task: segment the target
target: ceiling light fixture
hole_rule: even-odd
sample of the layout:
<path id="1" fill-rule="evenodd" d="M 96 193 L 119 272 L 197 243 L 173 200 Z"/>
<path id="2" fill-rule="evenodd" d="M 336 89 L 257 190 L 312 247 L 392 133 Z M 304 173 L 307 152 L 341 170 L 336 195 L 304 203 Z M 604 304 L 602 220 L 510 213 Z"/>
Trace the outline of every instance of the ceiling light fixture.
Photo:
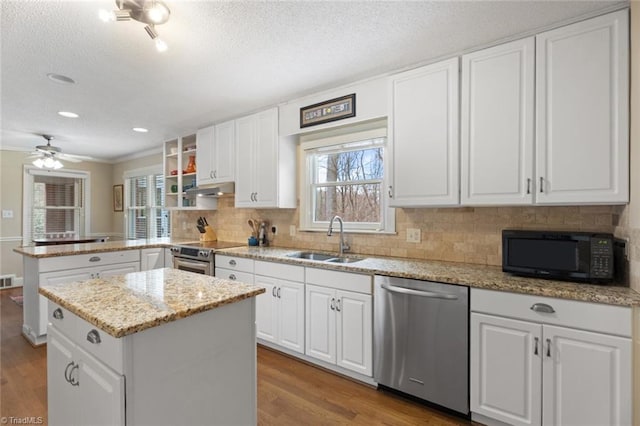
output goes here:
<path id="1" fill-rule="evenodd" d="M 46 155 L 42 158 L 38 158 L 31 163 L 39 168 L 44 168 L 57 170 L 63 167 L 62 163 L 56 159 L 54 159 L 52 155 Z"/>
<path id="2" fill-rule="evenodd" d="M 68 118 L 77 118 L 80 116 L 77 114 L 72 112 L 66 111 L 60 111 L 57 113 L 61 116 Z"/>
<path id="3" fill-rule="evenodd" d="M 139 133 L 147 133 L 148 131 L 148 129 L 140 127 L 134 127 L 132 130 Z"/>
<path id="4" fill-rule="evenodd" d="M 146 24 L 145 30 L 151 38 L 155 41 L 156 49 L 160 52 L 165 52 L 168 48 L 166 42 L 159 38 L 158 34 L 155 29 L 155 25 L 160 25 L 166 23 L 170 16 L 170 11 L 166 4 L 159 0 L 116 0 L 117 10 L 109 11 L 103 9 L 99 11 L 99 18 L 105 22 L 124 21 L 132 19 Z"/>

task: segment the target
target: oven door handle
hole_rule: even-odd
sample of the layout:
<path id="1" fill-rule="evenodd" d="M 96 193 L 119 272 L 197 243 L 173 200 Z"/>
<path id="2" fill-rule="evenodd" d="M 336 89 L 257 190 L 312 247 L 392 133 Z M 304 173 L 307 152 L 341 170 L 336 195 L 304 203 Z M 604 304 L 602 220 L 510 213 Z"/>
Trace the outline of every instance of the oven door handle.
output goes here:
<path id="1" fill-rule="evenodd" d="M 207 270 L 210 264 L 207 262 L 197 262 L 186 260 L 182 258 L 177 258 L 176 261 L 176 266 L 180 266 L 181 265 L 193 267 L 197 269 L 206 270 Z"/>
<path id="2" fill-rule="evenodd" d="M 440 293 L 436 292 L 415 290 L 406 288 L 393 286 L 385 284 L 381 284 L 382 288 L 390 292 L 395 293 L 410 295 L 432 298 L 451 300 L 458 300 L 458 295 Z"/>

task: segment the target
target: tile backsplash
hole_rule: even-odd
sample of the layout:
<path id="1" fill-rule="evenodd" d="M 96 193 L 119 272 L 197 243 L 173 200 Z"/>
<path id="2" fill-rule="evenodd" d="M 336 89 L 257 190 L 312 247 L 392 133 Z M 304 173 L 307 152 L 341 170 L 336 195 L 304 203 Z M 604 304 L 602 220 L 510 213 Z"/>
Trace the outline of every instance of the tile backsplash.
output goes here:
<path id="1" fill-rule="evenodd" d="M 501 265 L 501 230 L 508 228 L 608 232 L 625 234 L 626 227 L 621 223 L 624 206 L 527 207 L 484 207 L 396 209 L 396 235 L 345 234 L 353 254 L 389 256 L 495 265 Z M 251 231 L 247 221 L 252 218 L 268 222 L 270 244 L 275 246 L 332 251 L 338 251 L 338 237 L 336 233 L 330 238 L 323 232 L 296 232 L 295 236 L 290 236 L 290 224 L 298 228 L 299 214 L 297 209 L 235 209 L 233 196 L 224 196 L 218 200 L 218 211 L 175 211 L 172 215 L 172 233 L 173 237 L 198 238 L 199 234 L 195 226 L 197 216 L 204 216 L 215 230 L 219 240 L 246 243 Z M 421 242 L 407 242 L 407 229 L 421 229 Z M 277 234 L 273 235 L 270 231 L 271 226 L 277 226 Z"/>

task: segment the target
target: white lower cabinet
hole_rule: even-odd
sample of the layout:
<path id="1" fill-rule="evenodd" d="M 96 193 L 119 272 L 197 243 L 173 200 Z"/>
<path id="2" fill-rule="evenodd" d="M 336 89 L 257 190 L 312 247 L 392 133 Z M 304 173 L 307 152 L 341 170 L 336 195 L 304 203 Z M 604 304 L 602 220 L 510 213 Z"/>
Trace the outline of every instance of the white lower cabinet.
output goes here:
<path id="1" fill-rule="evenodd" d="M 371 277 L 369 276 L 307 268 L 305 323 L 306 335 L 306 355 L 367 376 L 372 376 L 372 314 Z M 367 290 L 368 294 L 335 288 L 343 286 L 348 287 L 351 280 L 361 281 L 364 285 L 354 287 Z M 325 281 L 325 285 L 314 285 L 320 281 Z"/>
<path id="2" fill-rule="evenodd" d="M 165 254 L 166 249 L 162 248 L 148 248 L 146 249 L 141 249 L 140 254 L 141 254 L 140 263 L 140 270 L 143 271 L 161 268 L 165 268 L 165 263 L 167 267 L 172 265 L 166 263 Z"/>
<path id="3" fill-rule="evenodd" d="M 50 425 L 99 425 L 112 426 L 125 424 L 125 377 L 116 373 L 79 347 L 52 326 L 48 330 L 47 363 L 48 398 L 48 420 Z"/>
<path id="4" fill-rule="evenodd" d="M 632 417 L 631 388 L 631 339 L 627 333 L 631 323 L 630 310 L 626 308 L 569 301 L 472 289 L 471 334 L 470 366 L 471 370 L 471 410 L 476 421 L 482 422 L 483 417 L 513 425 L 631 425 Z M 602 319 L 600 326 L 607 333 L 575 329 L 589 315 Z M 523 309 L 522 319 L 507 318 L 515 313 L 520 305 Z M 534 311 L 551 308 L 554 312 Z M 605 309 L 607 318 L 600 317 Z M 627 327 L 619 327 L 628 320 Z M 622 333 L 618 337 L 609 333 Z M 490 311 L 503 315 L 493 315 Z"/>

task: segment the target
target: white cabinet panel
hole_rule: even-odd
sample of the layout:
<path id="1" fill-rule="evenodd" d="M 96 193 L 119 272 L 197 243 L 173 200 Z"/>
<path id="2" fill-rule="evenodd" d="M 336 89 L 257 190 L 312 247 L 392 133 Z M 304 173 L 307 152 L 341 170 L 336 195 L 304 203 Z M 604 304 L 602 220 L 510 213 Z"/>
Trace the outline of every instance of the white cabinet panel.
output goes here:
<path id="1" fill-rule="evenodd" d="M 471 374 L 470 388 L 471 400 L 471 411 L 514 425 L 539 425 L 541 418 L 541 374 L 542 370 L 541 357 L 541 325 L 523 321 L 472 313 L 470 326 L 471 334 L 470 364 Z"/>
<path id="2" fill-rule="evenodd" d="M 563 425 L 608 425 L 612 426 L 631 425 L 631 397 L 632 393 L 631 376 L 631 340 L 629 339 L 565 328 L 544 325 L 545 353 L 543 365 L 543 424 L 548 426 Z"/>
<path id="3" fill-rule="evenodd" d="M 300 353 L 304 353 L 304 347 L 305 343 L 304 339 L 305 307 L 304 299 L 305 295 L 304 284 L 280 280 L 277 295 L 279 303 L 278 343 L 283 346 L 296 351 Z"/>
<path id="4" fill-rule="evenodd" d="M 213 179 L 212 180 L 213 183 L 220 183 L 233 182 L 235 178 L 235 121 L 229 121 L 215 126 L 215 138 Z"/>
<path id="5" fill-rule="evenodd" d="M 536 199 L 539 204 L 598 203 L 626 203 L 629 198 L 629 116 L 629 56 L 628 9 L 538 34 L 536 38 L 536 115 L 537 119 L 536 134 L 537 159 L 536 163 L 537 185 Z"/>
<path id="6" fill-rule="evenodd" d="M 532 204 L 533 200 L 534 110 L 534 64 L 535 38 L 531 37 L 471 53 L 462 57 L 461 156 L 461 203 L 468 205 Z"/>
<path id="7" fill-rule="evenodd" d="M 306 310 L 305 315 L 306 333 L 306 355 L 334 364 L 336 363 L 336 327 L 335 304 L 335 290 L 311 285 L 306 285 Z"/>
<path id="8" fill-rule="evenodd" d="M 206 185 L 212 183 L 213 179 L 214 160 L 215 140 L 214 141 L 215 131 L 214 126 L 210 126 L 197 131 L 196 136 L 197 157 L 196 158 L 196 176 L 198 185 Z"/>
<path id="9" fill-rule="evenodd" d="M 337 365 L 360 373 L 371 377 L 373 364 L 372 359 L 372 296 L 352 292 L 336 291 L 337 327 Z"/>
<path id="10" fill-rule="evenodd" d="M 71 341 L 52 327 L 47 330 L 47 387 L 48 409 L 48 424 L 52 426 L 60 425 L 65 426 L 81 425 L 78 421 L 75 409 L 77 403 L 75 399 L 77 395 L 74 388 L 68 381 L 68 374 L 72 366 L 74 345 Z"/>
<path id="11" fill-rule="evenodd" d="M 256 317 L 257 337 L 275 343 L 277 342 L 278 320 L 278 300 L 276 295 L 277 287 L 277 283 L 275 278 L 256 276 L 254 278 L 255 285 L 265 287 L 266 292 L 256 297 Z"/>
<path id="12" fill-rule="evenodd" d="M 140 252 L 141 257 L 140 266 L 140 270 L 143 271 L 161 268 L 165 267 L 165 249 L 161 248 L 150 248 L 148 249 L 142 249 Z"/>
<path id="13" fill-rule="evenodd" d="M 392 154 L 393 174 L 390 203 L 392 207 L 452 205 L 459 205 L 459 192 L 458 165 L 459 161 L 458 106 L 458 78 L 459 62 L 458 57 L 397 75 L 391 77 L 392 120 Z"/>
<path id="14" fill-rule="evenodd" d="M 236 168 L 237 172 L 235 188 L 235 207 L 251 207 L 253 200 L 254 185 L 253 181 L 254 177 L 253 172 L 255 157 L 253 152 L 254 138 L 254 123 L 255 119 L 252 115 L 235 120 L 236 151 Z"/>
<path id="15" fill-rule="evenodd" d="M 98 269 L 98 277 L 105 277 L 117 275 L 121 275 L 133 272 L 137 272 L 140 271 L 140 262 L 130 262 L 132 263 L 117 264 L 119 265 L 104 266 Z"/>

